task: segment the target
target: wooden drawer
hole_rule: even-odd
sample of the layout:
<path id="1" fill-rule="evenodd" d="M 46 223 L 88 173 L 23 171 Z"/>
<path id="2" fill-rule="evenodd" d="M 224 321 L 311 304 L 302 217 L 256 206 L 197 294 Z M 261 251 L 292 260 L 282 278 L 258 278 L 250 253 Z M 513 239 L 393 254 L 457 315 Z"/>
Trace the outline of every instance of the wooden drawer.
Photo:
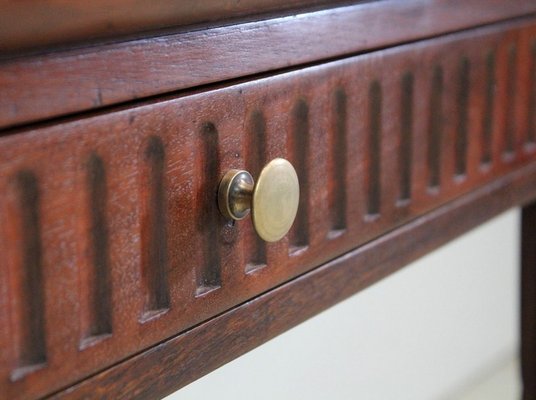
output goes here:
<path id="1" fill-rule="evenodd" d="M 346 252 L 485 183 L 536 160 L 536 109 L 536 22 L 532 18 L 361 55 L 259 79 L 227 85 L 19 131 L 0 137 L 0 222 L 0 251 L 3 255 L 0 280 L 0 391 L 5 399 L 33 398 L 49 394 L 137 353 Z M 297 219 L 287 238 L 268 245 L 257 238 L 249 219 L 232 224 L 220 215 L 216 203 L 217 184 L 229 168 L 247 168 L 255 177 L 264 164 L 277 156 L 289 159 L 297 169 L 302 194 Z"/>

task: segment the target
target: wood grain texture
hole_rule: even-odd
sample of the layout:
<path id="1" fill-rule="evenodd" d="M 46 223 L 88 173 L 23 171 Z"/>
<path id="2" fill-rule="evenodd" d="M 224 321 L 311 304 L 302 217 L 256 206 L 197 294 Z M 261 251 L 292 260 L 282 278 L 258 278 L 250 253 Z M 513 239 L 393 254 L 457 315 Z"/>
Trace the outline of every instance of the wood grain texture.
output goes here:
<path id="1" fill-rule="evenodd" d="M 0 61 L 0 128 L 103 107 L 210 83 L 318 61 L 438 35 L 536 12 L 536 2 L 524 0 L 383 0 L 357 4 L 291 16 L 169 35 L 8 60 Z M 21 27 L 21 22 L 4 12 L 3 16 Z M 36 3 L 24 1 L 30 7 Z M 278 0 L 262 0 L 270 3 Z"/>
<path id="2" fill-rule="evenodd" d="M 40 191 L 35 174 L 27 170 L 22 170 L 13 177 L 12 187 L 16 193 L 16 201 L 19 207 L 13 207 L 19 223 L 11 228 L 17 230 L 22 239 L 19 243 L 20 269 L 14 273 L 17 287 L 21 292 L 31 294 L 19 300 L 18 309 L 16 313 L 17 321 L 14 328 L 18 329 L 17 358 L 17 368 L 12 371 L 11 377 L 16 378 L 21 375 L 42 367 L 47 358 L 46 353 L 44 323 L 44 311 L 42 257 L 43 250 L 41 237 L 40 198 Z"/>
<path id="3" fill-rule="evenodd" d="M 38 49 L 45 46 L 71 44 L 96 39 L 111 38 L 115 40 L 124 35 L 157 30 L 165 28 L 214 22 L 221 24 L 226 20 L 237 17 L 252 16 L 275 11 L 279 13 L 286 10 L 312 6 L 334 2 L 330 0 L 155 0 L 149 3 L 132 0 L 94 0 L 90 2 L 81 1 L 43 0 L 18 1 L 2 0 L 0 4 L 2 11 L 0 15 L 0 53 Z"/>
<path id="4" fill-rule="evenodd" d="M 158 136 L 151 136 L 147 141 L 144 151 L 146 166 L 145 177 L 146 181 L 142 184 L 140 194 L 144 199 L 143 203 L 146 208 L 144 212 L 145 218 L 141 226 L 142 233 L 141 238 L 143 242 L 142 247 L 147 249 L 142 262 L 143 276 L 146 294 L 145 307 L 145 313 L 141 318 L 150 318 L 156 313 L 168 310 L 170 303 L 169 297 L 168 276 L 167 227 L 165 167 L 166 154 L 163 142 Z"/>
<path id="5" fill-rule="evenodd" d="M 225 85 L 8 133 L 0 138 L 0 222 L 0 269 L 0 393 L 8 399 L 32 399 L 49 394 L 100 371 L 343 254 L 454 199 L 536 161 L 536 151 L 529 133 L 531 86 L 527 84 L 536 28 L 533 18 L 401 46 L 237 84 Z M 284 157 L 295 162 L 301 183 L 302 203 L 294 231 L 283 240 L 260 249 L 249 219 L 233 224 L 218 214 L 216 198 L 218 182 L 228 169 L 249 166 L 262 149 L 262 160 Z M 460 115 L 460 63 L 467 63 L 467 113 L 467 142 L 460 153 L 458 134 Z M 43 298 L 38 307 L 24 299 L 37 287 Z M 333 216 L 329 208 L 331 202 L 344 202 L 344 215 Z M 38 313 L 44 324 L 35 333 L 28 317 Z M 411 120 L 402 115 L 402 99 L 411 99 Z M 21 173 L 31 177 L 29 186 L 13 184 Z M 30 346 L 29 331 L 42 340 L 43 346 Z M 459 159 L 465 159 L 465 174 L 458 174 Z M 399 173 L 402 160 L 411 160 L 403 175 Z M 345 188 L 342 201 L 334 195 L 341 186 Z M 489 151 L 489 159 L 482 163 L 483 150 Z M 513 144 L 504 158 L 505 143 Z M 331 170 L 343 175 L 338 182 Z M 514 63 L 509 49 L 516 47 Z M 39 277 L 37 286 L 28 273 Z M 494 85 L 490 102 L 489 81 Z M 514 86 L 517 96 L 508 96 Z M 247 136 L 261 134 L 256 140 Z"/>
<path id="6" fill-rule="evenodd" d="M 62 392 L 55 394 L 51 399 L 71 400 L 97 397 L 103 399 L 157 399 L 169 394 L 256 347 L 357 292 L 378 281 L 419 257 L 431 251 L 511 207 L 526 203 L 536 198 L 536 167 L 532 165 L 502 178 L 404 225 L 364 246 L 276 288 L 192 329 Z M 526 369 L 526 382 L 532 386 L 533 370 Z M 531 309 L 530 324 L 534 326 L 534 309 Z M 535 225 L 529 225 L 532 233 Z M 534 246 L 530 252 L 534 256 Z"/>

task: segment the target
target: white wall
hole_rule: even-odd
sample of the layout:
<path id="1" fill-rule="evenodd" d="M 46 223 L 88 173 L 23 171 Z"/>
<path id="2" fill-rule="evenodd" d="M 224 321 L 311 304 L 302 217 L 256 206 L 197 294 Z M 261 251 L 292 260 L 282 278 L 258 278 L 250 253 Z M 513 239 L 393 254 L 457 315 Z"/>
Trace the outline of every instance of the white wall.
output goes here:
<path id="1" fill-rule="evenodd" d="M 397 273 L 210 374 L 169 397 L 168 400 L 203 399 L 213 398 L 238 400 L 309 399 L 419 400 L 447 398 L 497 364 L 511 357 L 517 351 L 518 321 L 518 278 L 519 210 L 514 210 L 504 214 L 416 262 Z"/>

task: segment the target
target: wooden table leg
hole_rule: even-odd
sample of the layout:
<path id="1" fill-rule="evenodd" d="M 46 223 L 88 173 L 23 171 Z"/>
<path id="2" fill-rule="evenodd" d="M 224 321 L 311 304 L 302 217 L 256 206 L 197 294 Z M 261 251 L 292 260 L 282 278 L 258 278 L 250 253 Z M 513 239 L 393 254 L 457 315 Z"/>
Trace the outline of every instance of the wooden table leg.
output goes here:
<path id="1" fill-rule="evenodd" d="M 522 250 L 521 255 L 522 259 L 521 286 L 521 364 L 523 387 L 523 400 L 532 400 L 536 399 L 536 201 L 522 209 Z"/>

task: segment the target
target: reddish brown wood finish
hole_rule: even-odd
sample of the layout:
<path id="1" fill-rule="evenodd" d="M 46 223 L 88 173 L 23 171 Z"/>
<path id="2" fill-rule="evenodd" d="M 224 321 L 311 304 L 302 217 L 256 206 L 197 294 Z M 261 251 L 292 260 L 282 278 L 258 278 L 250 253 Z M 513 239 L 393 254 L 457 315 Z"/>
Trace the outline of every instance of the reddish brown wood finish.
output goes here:
<path id="1" fill-rule="evenodd" d="M 332 58 L 441 34 L 536 12 L 536 2 L 521 0 L 422 0 L 388 1 L 382 0 L 287 17 L 170 35 L 17 59 L 0 61 L 0 128 L 103 107 L 200 85 Z"/>
<path id="2" fill-rule="evenodd" d="M 262 79 L 158 101 L 18 132 L 1 138 L 0 201 L 0 250 L 4 260 L 0 265 L 0 390 L 9 399 L 31 399 L 56 391 L 124 359 L 344 253 L 451 200 L 536 160 L 533 129 L 534 87 L 530 82 L 536 26 L 531 19 L 380 51 Z M 227 169 L 248 166 L 255 170 L 258 155 L 265 161 L 280 156 L 290 158 L 299 174 L 303 199 L 293 231 L 284 241 L 266 245 L 255 238 L 248 220 L 232 225 L 218 214 L 215 201 L 218 182 Z"/>
<path id="3" fill-rule="evenodd" d="M 248 15 L 254 15 L 274 11 L 280 12 L 294 8 L 333 2 L 329 0 L 156 0 L 149 2 L 141 2 L 133 0 L 96 0 L 88 1 L 34 0 L 18 1 L 2 0 L 0 4 L 0 52 L 18 51 L 54 45 L 87 41 L 92 39 L 113 37 L 116 41 L 119 35 L 138 33 L 158 29 L 211 22 L 223 23 L 226 19 Z"/>
<path id="4" fill-rule="evenodd" d="M 536 398 L 536 291 L 536 202 L 524 207 L 522 213 L 522 251 L 521 298 L 521 368 L 523 383 L 523 400 L 531 400 Z"/>
<path id="5" fill-rule="evenodd" d="M 431 212 L 369 243 L 364 246 L 276 288 L 221 315 L 89 379 L 51 397 L 55 399 L 70 400 L 92 397 L 107 399 L 137 399 L 160 398 L 182 387 L 320 312 L 392 273 L 403 266 L 510 207 L 516 206 L 532 200 L 536 197 L 536 166 L 532 165 L 502 178 Z M 526 375 L 526 382 L 531 383 L 534 375 Z M 531 324 L 535 321 L 531 313 Z"/>

